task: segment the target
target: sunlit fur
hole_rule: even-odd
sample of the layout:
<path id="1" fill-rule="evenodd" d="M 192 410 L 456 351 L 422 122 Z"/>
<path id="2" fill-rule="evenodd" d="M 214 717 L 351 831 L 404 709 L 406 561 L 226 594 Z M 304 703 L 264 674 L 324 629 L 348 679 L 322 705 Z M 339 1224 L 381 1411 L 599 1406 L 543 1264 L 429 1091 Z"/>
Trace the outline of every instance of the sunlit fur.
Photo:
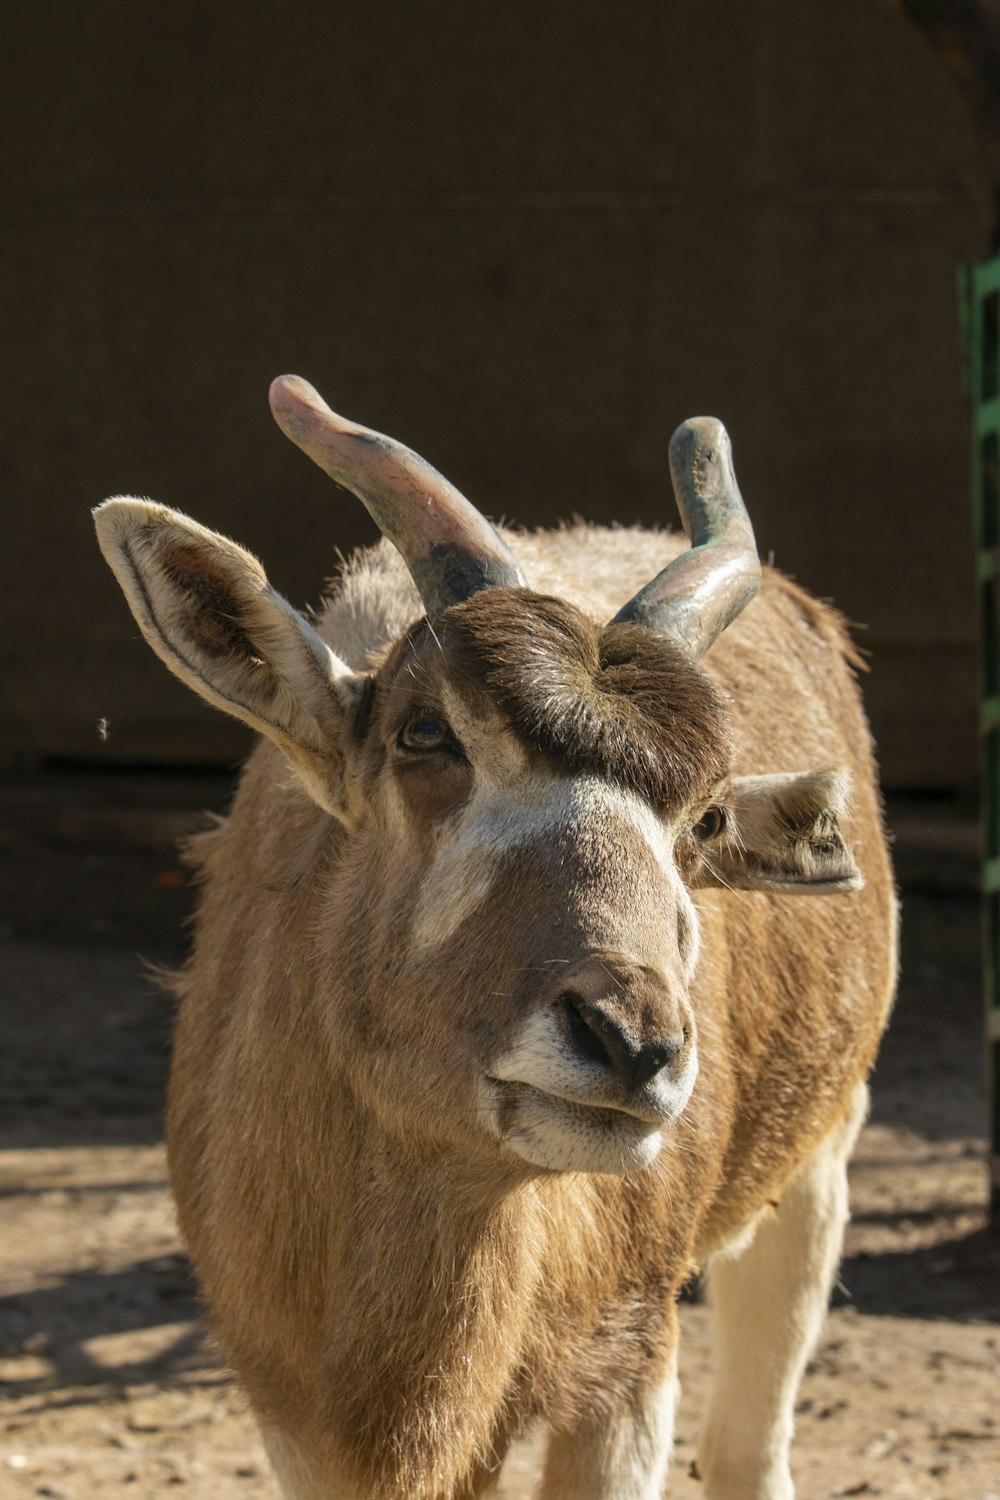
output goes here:
<path id="1" fill-rule="evenodd" d="M 787 1459 L 794 1392 L 840 1243 L 844 1162 L 895 980 L 894 901 L 867 734 L 839 618 L 776 574 L 697 667 L 638 628 L 602 625 L 683 545 L 674 538 L 581 528 L 510 539 L 533 589 L 480 594 L 427 627 L 403 565 L 386 545 L 351 564 L 315 627 L 331 650 L 325 699 L 297 647 L 259 648 L 259 601 L 232 600 L 234 563 L 199 556 L 189 609 L 221 592 L 228 599 L 213 670 L 211 621 L 197 626 L 198 670 L 216 674 L 205 696 L 224 699 L 259 654 L 286 691 L 246 769 L 228 822 L 198 844 L 202 889 L 194 952 L 183 979 L 167 1129 L 179 1216 L 219 1340 L 258 1416 L 288 1500 L 462 1500 L 487 1491 L 514 1431 L 540 1420 L 552 1434 L 545 1500 L 655 1500 L 668 1465 L 677 1338 L 676 1293 L 693 1268 L 731 1247 L 759 1309 L 744 1343 L 720 1333 L 725 1401 L 714 1405 L 704 1452 L 707 1500 L 791 1493 Z M 671 1069 L 631 1091 L 567 1041 L 566 972 L 594 985 L 608 964 L 607 1008 L 627 1034 L 684 1038 Z M 398 739 L 409 713 L 430 707 L 450 723 L 463 754 L 408 758 Z M 151 540 L 143 588 L 185 590 L 175 566 L 166 578 Z M 145 635 L 175 670 L 191 643 L 160 640 L 147 619 Z M 729 814 L 717 838 L 702 843 L 693 831 L 712 805 Z M 727 1470 L 728 1433 L 740 1441 L 741 1476 Z M 169 612 L 170 631 L 184 633 L 183 608 Z M 840 891 L 809 900 L 786 890 Z M 767 1280 L 771 1242 L 780 1281 Z"/>

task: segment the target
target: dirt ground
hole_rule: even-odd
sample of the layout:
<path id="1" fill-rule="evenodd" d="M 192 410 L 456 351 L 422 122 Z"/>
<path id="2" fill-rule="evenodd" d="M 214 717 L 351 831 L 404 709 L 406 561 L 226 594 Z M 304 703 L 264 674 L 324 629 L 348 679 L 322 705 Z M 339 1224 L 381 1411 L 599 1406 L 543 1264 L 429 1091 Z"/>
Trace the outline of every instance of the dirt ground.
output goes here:
<path id="1" fill-rule="evenodd" d="M 0 1495 L 143 1500 L 173 1494 L 193 1500 L 274 1500 L 276 1492 L 240 1399 L 199 1332 L 195 1292 L 174 1227 L 165 1178 L 159 1122 L 169 1044 L 170 1006 L 142 966 L 177 963 L 189 898 L 169 843 L 186 824 L 181 808 L 222 804 L 225 786 L 216 777 L 82 777 L 68 772 L 0 786 L 0 988 L 4 1020 L 0 1060 Z M 882 1495 L 928 1500 L 1000 1500 L 1000 1236 L 987 1228 L 977 899 L 972 892 L 974 829 L 946 809 L 907 803 L 898 808 L 905 919 L 904 977 L 897 1011 L 874 1082 L 874 1106 L 852 1168 L 854 1216 L 829 1320 L 800 1392 L 795 1463 L 800 1500 Z M 681 1307 L 683 1389 L 671 1494 L 693 1500 L 700 1488 L 688 1475 L 708 1379 L 707 1313 L 695 1296 Z M 540 1452 L 529 1436 L 510 1459 L 500 1492 L 508 1500 L 530 1495 Z"/>

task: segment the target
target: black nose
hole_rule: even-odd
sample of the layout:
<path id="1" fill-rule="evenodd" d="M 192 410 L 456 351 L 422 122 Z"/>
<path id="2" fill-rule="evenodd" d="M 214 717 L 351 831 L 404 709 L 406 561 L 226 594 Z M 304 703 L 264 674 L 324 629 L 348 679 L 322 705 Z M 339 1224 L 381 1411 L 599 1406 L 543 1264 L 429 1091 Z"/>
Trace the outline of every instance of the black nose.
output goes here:
<path id="1" fill-rule="evenodd" d="M 607 1067 L 625 1091 L 630 1093 L 640 1088 L 665 1068 L 676 1069 L 686 1043 L 685 1032 L 679 1031 L 643 1040 L 632 1035 L 605 1004 L 587 999 L 577 991 L 567 989 L 560 997 L 569 1041 L 580 1058 Z"/>

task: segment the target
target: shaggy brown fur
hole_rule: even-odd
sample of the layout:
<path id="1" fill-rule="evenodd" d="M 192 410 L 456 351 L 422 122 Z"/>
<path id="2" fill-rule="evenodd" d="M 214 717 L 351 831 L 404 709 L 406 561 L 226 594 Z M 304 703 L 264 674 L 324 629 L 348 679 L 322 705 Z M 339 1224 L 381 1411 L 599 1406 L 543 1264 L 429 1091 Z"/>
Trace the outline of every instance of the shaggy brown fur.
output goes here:
<path id="1" fill-rule="evenodd" d="M 523 590 L 493 590 L 480 593 L 447 611 L 435 625 L 435 633 L 449 660 L 449 680 L 468 693 L 481 693 L 503 713 L 520 737 L 566 774 L 589 772 L 627 787 L 661 808 L 706 797 L 729 771 L 731 752 L 723 706 L 711 680 L 670 642 L 630 622 L 598 628 L 570 604 Z"/>

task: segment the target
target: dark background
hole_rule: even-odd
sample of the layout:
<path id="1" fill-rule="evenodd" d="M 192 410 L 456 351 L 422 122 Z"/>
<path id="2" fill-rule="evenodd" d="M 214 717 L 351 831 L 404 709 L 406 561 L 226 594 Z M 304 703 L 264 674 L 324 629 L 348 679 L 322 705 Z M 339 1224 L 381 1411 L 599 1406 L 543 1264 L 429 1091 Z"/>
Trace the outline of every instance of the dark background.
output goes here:
<path id="1" fill-rule="evenodd" d="M 201 705 L 150 657 L 94 544 L 88 508 L 111 492 L 146 493 L 244 541 L 295 603 L 315 602 L 340 550 L 373 537 L 369 519 L 280 436 L 265 407 L 269 378 L 288 368 L 308 376 L 341 411 L 416 446 L 486 511 L 535 526 L 564 516 L 674 524 L 665 460 L 670 431 L 685 415 L 708 411 L 727 421 L 761 550 L 860 624 L 875 667 L 865 687 L 889 787 L 967 792 L 976 772 L 971 534 L 955 268 L 985 255 L 989 189 L 970 123 L 942 64 L 890 7 L 869 1 L 740 0 L 471 4 L 297 0 L 296 4 L 16 1 L 4 8 L 0 54 L 0 305 L 3 435 L 0 444 L 0 766 L 17 771 L 51 763 L 230 765 L 245 749 L 243 731 Z"/>

